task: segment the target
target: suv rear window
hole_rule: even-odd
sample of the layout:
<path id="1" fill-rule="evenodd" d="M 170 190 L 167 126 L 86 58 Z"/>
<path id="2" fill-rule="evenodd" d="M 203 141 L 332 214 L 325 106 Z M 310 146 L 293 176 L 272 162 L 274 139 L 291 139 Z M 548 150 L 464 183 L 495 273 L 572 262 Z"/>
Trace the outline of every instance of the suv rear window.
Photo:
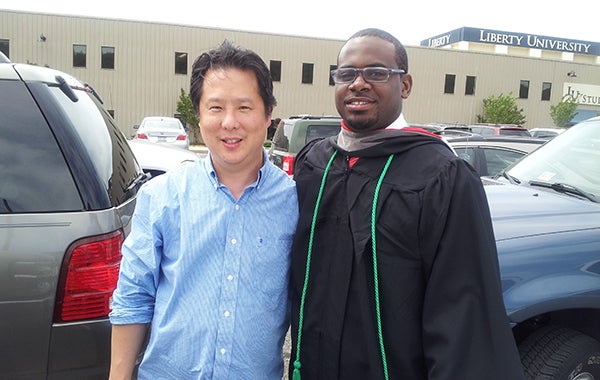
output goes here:
<path id="1" fill-rule="evenodd" d="M 306 124 L 307 120 L 298 119 L 291 122 L 287 122 L 276 130 L 272 140 L 273 148 L 282 151 L 289 151 L 290 147 L 289 146 L 291 140 L 293 139 L 294 131 L 297 125 L 302 125 L 306 126 L 304 141 L 296 141 L 291 145 L 294 147 L 301 147 L 305 144 L 315 139 L 329 137 L 338 134 L 340 130 L 340 125 L 328 123 L 319 124 L 318 121 L 308 121 L 310 124 Z M 294 138 L 297 139 L 302 139 L 304 131 L 297 132 Z"/>
<path id="2" fill-rule="evenodd" d="M 499 135 L 510 136 L 522 136 L 531 137 L 530 133 L 528 131 L 520 129 L 515 129 L 501 128 L 499 132 L 501 134 Z"/>
<path id="3" fill-rule="evenodd" d="M 529 137 L 531 136 L 528 130 L 520 127 L 502 126 L 470 126 L 472 132 L 484 136 L 492 136 L 496 135 L 509 136 L 525 136 Z"/>
<path id="4" fill-rule="evenodd" d="M 64 158 L 42 114 L 22 82 L 0 80 L 0 152 L 0 214 L 15 213 L 81 210 L 83 206 L 75 184 Z"/>
<path id="5" fill-rule="evenodd" d="M 289 141 L 291 137 L 293 130 L 294 125 L 286 123 L 281 126 L 277 128 L 273 136 L 272 143 L 275 149 L 284 151 L 288 151 L 289 147 Z"/>
<path id="6" fill-rule="evenodd" d="M 472 126 L 471 129 L 473 133 L 479 134 L 483 136 L 493 136 L 495 133 L 493 128 L 478 127 Z"/>
<path id="7" fill-rule="evenodd" d="M 328 137 L 333 136 L 339 133 L 340 129 L 340 125 L 311 125 L 307 127 L 306 141 L 304 142 L 307 143 L 315 139 L 320 138 L 324 138 Z"/>
<path id="8" fill-rule="evenodd" d="M 83 91 L 75 90 L 78 98 L 78 102 L 73 102 L 56 87 L 50 87 L 51 92 L 56 98 L 62 109 L 68 116 L 73 128 L 85 146 L 85 150 L 90 156 L 91 162 L 111 200 L 112 206 L 116 206 L 120 204 L 127 198 L 126 189 L 131 182 L 136 176 L 138 171 L 133 153 L 129 149 L 127 141 L 119 131 L 112 118 L 102 107 L 96 98 Z"/>

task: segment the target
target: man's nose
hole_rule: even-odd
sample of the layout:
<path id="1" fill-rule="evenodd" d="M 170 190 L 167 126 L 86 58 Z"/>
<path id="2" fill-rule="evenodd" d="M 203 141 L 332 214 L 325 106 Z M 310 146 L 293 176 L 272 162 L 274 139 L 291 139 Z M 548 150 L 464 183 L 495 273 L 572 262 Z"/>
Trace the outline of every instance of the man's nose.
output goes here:
<path id="1" fill-rule="evenodd" d="M 239 124 L 236 117 L 234 112 L 230 111 L 226 112 L 223 119 L 221 123 L 222 127 L 225 128 L 230 129 L 237 128 Z"/>
<path id="2" fill-rule="evenodd" d="M 365 80 L 362 72 L 358 72 L 360 73 L 357 73 L 356 77 L 353 82 L 350 83 L 350 88 L 353 89 L 359 89 L 369 85 L 371 84 Z"/>

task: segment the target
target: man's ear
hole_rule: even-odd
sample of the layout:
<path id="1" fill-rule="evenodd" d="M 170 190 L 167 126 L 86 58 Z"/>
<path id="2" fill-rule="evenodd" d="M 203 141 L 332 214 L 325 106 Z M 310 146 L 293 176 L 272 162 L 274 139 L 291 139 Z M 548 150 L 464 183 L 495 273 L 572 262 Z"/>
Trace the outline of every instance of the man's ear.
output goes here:
<path id="1" fill-rule="evenodd" d="M 273 111 L 271 110 L 266 117 L 266 128 L 267 128 L 271 125 L 272 121 L 272 117 Z"/>
<path id="2" fill-rule="evenodd" d="M 411 92 L 412 88 L 412 76 L 409 74 L 404 74 L 401 79 L 403 87 L 402 88 L 402 92 L 401 97 L 406 100 L 409 96 Z"/>

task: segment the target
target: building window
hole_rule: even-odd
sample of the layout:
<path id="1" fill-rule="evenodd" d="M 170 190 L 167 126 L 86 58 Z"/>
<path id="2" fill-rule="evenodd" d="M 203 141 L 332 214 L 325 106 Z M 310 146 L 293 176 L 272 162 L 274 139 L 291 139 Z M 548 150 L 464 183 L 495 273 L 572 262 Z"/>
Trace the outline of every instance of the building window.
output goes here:
<path id="1" fill-rule="evenodd" d="M 281 80 L 281 61 L 274 60 L 270 60 L 270 70 L 272 81 L 276 82 L 280 82 Z"/>
<path id="2" fill-rule="evenodd" d="M 551 97 L 551 92 L 552 84 L 548 82 L 543 82 L 542 87 L 541 101 L 549 101 Z"/>
<path id="3" fill-rule="evenodd" d="M 527 80 L 521 80 L 520 83 L 519 94 L 519 98 L 522 99 L 528 99 L 529 87 L 530 82 Z"/>
<path id="4" fill-rule="evenodd" d="M 454 74 L 446 74 L 445 77 L 444 93 L 447 94 L 454 94 L 455 88 L 455 83 L 456 75 Z"/>
<path id="5" fill-rule="evenodd" d="M 5 39 L 0 39 L 0 52 L 4 54 L 7 58 L 10 58 L 9 45 L 9 40 Z"/>
<path id="6" fill-rule="evenodd" d="M 302 70 L 302 83 L 305 84 L 312 84 L 313 82 L 313 76 L 314 64 L 310 63 L 303 63 Z"/>
<path id="7" fill-rule="evenodd" d="M 85 45 L 73 45 L 73 67 L 80 67 L 85 68 L 86 66 L 87 46 Z"/>
<path id="8" fill-rule="evenodd" d="M 474 76 L 468 76 L 466 77 L 465 90 L 465 95 L 475 95 L 476 83 L 476 77 Z"/>
<path id="9" fill-rule="evenodd" d="M 175 52 L 175 74 L 180 74 L 187 75 L 188 65 L 188 53 L 180 52 Z"/>
<path id="10" fill-rule="evenodd" d="M 104 69 L 114 69 L 115 65 L 115 48 L 113 47 L 107 47 L 103 46 L 102 48 L 101 46 L 101 68 Z"/>
<path id="11" fill-rule="evenodd" d="M 330 69 L 328 73 L 329 83 L 330 86 L 334 86 L 335 84 L 331 75 L 331 71 L 334 70 L 336 70 L 338 66 L 336 65 L 330 65 Z"/>

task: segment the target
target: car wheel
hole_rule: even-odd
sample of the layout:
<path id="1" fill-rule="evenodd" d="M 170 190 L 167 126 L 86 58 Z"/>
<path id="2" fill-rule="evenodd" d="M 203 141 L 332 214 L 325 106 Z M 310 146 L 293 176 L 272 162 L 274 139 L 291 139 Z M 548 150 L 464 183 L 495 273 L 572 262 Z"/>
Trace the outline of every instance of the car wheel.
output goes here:
<path id="1" fill-rule="evenodd" d="M 600 380 L 600 342 L 589 336 L 572 329 L 556 326 L 547 326 L 535 332 L 523 341 L 518 348 L 527 379 L 546 380 Z"/>

